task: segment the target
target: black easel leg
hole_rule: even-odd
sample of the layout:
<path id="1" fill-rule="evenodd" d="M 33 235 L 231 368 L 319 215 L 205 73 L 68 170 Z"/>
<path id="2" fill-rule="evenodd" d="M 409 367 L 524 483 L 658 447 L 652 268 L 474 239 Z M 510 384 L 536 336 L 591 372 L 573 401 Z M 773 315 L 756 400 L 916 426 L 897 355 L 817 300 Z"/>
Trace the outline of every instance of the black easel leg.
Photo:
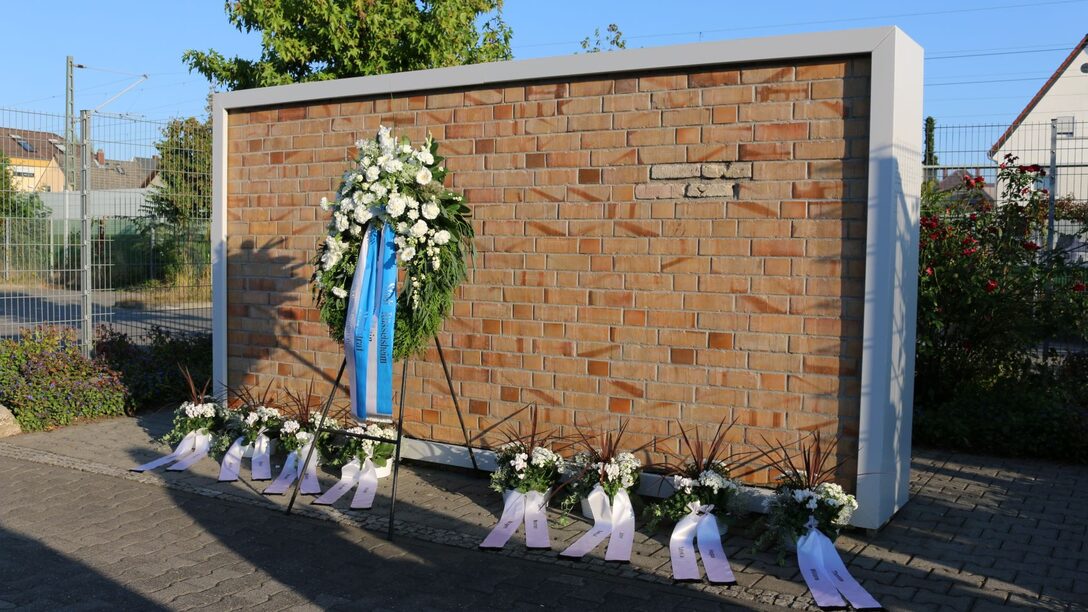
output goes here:
<path id="1" fill-rule="evenodd" d="M 472 465 L 473 470 L 479 470 L 467 431 L 461 410 L 459 406 L 458 398 L 453 386 L 451 377 L 441 344 L 436 334 L 435 339 L 437 350 L 443 369 L 451 397 L 455 406 L 456 413 L 460 424 Z"/>
<path id="2" fill-rule="evenodd" d="M 392 541 L 394 533 L 395 508 L 399 471 L 401 460 L 401 448 L 403 440 L 404 405 L 408 364 L 408 360 L 406 358 L 402 363 L 402 377 L 399 402 L 399 409 L 397 431 L 397 438 L 395 446 L 395 453 L 393 469 L 392 492 L 391 490 L 387 538 Z"/>
<path id="3" fill-rule="evenodd" d="M 317 439 L 326 422 L 327 416 L 336 394 L 346 367 L 346 357 L 342 362 L 340 367 L 332 389 L 325 403 L 319 421 L 318 431 L 314 432 L 314 439 L 309 449 L 305 459 L 300 468 L 299 477 L 295 480 L 291 497 L 285 513 L 290 514 L 297 497 L 300 488 L 303 475 L 307 466 L 312 458 L 317 446 Z"/>

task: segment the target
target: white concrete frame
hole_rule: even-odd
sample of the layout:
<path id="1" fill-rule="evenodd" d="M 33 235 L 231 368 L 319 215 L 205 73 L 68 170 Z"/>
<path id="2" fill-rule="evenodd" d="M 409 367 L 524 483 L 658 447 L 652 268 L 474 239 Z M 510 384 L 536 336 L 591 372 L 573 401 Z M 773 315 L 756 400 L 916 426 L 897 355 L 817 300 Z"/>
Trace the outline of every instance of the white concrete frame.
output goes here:
<path id="1" fill-rule="evenodd" d="M 866 528 L 880 528 L 908 499 L 912 419 L 921 146 L 922 78 L 923 50 L 898 27 L 875 28 L 703 43 L 474 65 L 245 90 L 216 94 L 213 100 L 213 221 L 212 225 L 213 311 L 213 371 L 217 389 L 222 390 L 227 380 L 226 233 L 227 128 L 230 110 L 325 100 L 482 85 L 679 68 L 854 55 L 872 57 L 870 115 L 867 240 L 857 490 L 860 507 L 851 523 Z M 442 462 L 467 463 L 467 454 L 430 442 L 420 456 Z"/>

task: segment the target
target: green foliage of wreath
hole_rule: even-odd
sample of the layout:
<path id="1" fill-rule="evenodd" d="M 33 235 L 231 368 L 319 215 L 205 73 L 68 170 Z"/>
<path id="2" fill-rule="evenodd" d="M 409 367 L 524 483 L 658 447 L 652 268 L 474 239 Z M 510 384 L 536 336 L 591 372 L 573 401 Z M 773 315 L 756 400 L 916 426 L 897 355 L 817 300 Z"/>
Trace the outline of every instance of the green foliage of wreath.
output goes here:
<path id="1" fill-rule="evenodd" d="M 362 242 L 368 228 L 387 224 L 394 228 L 396 238 L 398 267 L 405 272 L 398 299 L 393 353 L 395 360 L 422 353 L 452 309 L 454 292 L 467 276 L 466 258 L 473 254 L 471 214 L 462 197 L 442 186 L 448 171 L 440 166 L 443 158 L 437 155 L 438 144 L 430 136 L 420 148 L 413 148 L 407 138 L 397 139 L 383 126 L 374 139 L 357 141 L 358 154 L 343 176 L 343 180 L 333 200 L 322 198 L 321 207 L 331 213 L 327 236 L 319 247 L 312 281 L 316 304 L 332 338 L 343 338 L 352 281 Z"/>

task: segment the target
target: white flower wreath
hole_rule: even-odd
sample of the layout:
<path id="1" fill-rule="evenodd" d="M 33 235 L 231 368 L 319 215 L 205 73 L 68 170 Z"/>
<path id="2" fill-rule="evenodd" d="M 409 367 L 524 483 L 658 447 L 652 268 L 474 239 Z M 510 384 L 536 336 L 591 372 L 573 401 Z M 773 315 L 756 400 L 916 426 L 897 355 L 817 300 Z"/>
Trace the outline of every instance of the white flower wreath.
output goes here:
<path id="1" fill-rule="evenodd" d="M 322 197 L 321 209 L 331 212 L 327 235 L 319 247 L 312 282 L 321 317 L 333 337 L 342 338 L 346 321 L 348 297 L 363 237 L 370 224 L 387 224 L 394 229 L 398 264 L 405 272 L 403 287 L 398 299 L 393 356 L 398 359 L 421 352 L 452 308 L 453 292 L 467 275 L 465 256 L 472 253 L 473 230 L 469 220 L 469 210 L 462 197 L 442 186 L 447 171 L 439 165 L 443 159 L 436 154 L 437 144 L 430 136 L 418 150 L 406 139 L 396 139 L 388 128 L 381 126 L 375 139 L 357 141 L 358 156 L 350 165 L 333 201 Z"/>

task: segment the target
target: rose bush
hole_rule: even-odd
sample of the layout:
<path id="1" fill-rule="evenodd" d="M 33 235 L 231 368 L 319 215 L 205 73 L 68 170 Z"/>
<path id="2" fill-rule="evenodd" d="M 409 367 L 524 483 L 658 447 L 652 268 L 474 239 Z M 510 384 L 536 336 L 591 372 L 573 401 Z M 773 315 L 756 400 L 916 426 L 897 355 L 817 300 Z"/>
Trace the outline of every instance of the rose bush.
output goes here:
<path id="1" fill-rule="evenodd" d="M 1047 173 L 1037 165 L 1018 165 L 1011 155 L 1002 165 L 998 177 L 999 205 L 986 193 L 983 178 L 966 175 L 960 188 L 941 192 L 928 186 L 923 191 L 920 243 L 916 379 L 915 394 L 919 410 L 916 431 L 919 441 L 989 452 L 1024 454 L 1066 453 L 1057 439 L 1023 440 L 1023 428 L 1018 428 L 1021 444 L 1009 444 L 1008 436 L 1014 434 L 987 421 L 1023 424 L 1037 410 L 1045 409 L 1037 402 L 1024 402 L 1022 394 L 1009 395 L 1009 386 L 1036 386 L 1055 373 L 1059 358 L 1039 351 L 1049 338 L 1088 338 L 1088 294 L 1084 290 L 1084 270 L 1070 264 L 1062 253 L 1045 251 L 1049 193 L 1039 186 Z M 1040 391 L 1036 397 L 1047 402 L 1048 419 L 1084 435 L 1084 417 L 1064 394 Z M 1045 428 L 1040 436 L 1062 435 Z"/>

